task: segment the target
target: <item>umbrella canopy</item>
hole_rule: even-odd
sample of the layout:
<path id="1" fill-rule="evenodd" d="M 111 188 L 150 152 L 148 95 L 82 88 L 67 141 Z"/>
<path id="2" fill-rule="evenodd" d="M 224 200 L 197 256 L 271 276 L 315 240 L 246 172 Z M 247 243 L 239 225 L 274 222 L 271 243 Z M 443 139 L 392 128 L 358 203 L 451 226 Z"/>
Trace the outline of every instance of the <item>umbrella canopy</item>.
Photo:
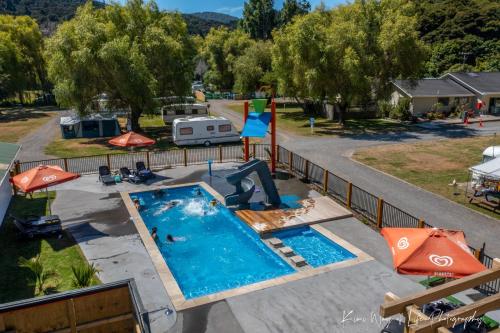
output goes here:
<path id="1" fill-rule="evenodd" d="M 154 140 L 141 135 L 136 133 L 132 131 L 129 132 L 110 140 L 109 139 L 109 143 L 116 146 L 125 147 L 135 147 L 146 146 L 155 144 Z"/>
<path id="2" fill-rule="evenodd" d="M 58 166 L 42 165 L 19 174 L 10 179 L 13 184 L 24 192 L 30 192 L 45 188 L 78 178 L 80 175 L 78 174 L 67 172 Z"/>
<path id="3" fill-rule="evenodd" d="M 479 262 L 470 251 L 466 243 L 463 231 L 455 231 L 433 228 L 383 228 L 381 233 L 388 243 L 391 249 L 393 257 L 393 264 L 398 273 L 412 275 L 441 276 L 459 278 L 483 271 L 487 268 Z"/>

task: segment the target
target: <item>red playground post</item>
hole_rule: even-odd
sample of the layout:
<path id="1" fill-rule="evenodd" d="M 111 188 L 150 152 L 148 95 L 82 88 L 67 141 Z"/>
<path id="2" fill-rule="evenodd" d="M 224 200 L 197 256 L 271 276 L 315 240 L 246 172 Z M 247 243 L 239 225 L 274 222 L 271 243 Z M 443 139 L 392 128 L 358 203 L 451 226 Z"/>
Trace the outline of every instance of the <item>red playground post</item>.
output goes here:
<path id="1" fill-rule="evenodd" d="M 248 162 L 249 160 L 249 139 L 250 138 L 246 137 L 244 139 L 244 158 L 245 162 Z M 244 123 L 246 123 L 248 117 L 249 111 L 249 103 L 250 102 L 246 101 L 244 103 Z"/>
<path id="2" fill-rule="evenodd" d="M 275 174 L 276 168 L 276 104 L 273 97 L 271 104 L 271 173 Z"/>

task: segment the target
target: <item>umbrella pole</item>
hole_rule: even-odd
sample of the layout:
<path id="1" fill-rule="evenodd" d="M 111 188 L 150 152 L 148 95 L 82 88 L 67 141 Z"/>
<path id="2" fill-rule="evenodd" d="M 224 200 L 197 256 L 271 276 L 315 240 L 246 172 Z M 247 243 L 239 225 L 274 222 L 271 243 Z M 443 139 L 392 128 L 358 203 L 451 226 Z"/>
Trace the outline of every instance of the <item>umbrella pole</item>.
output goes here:
<path id="1" fill-rule="evenodd" d="M 46 187 L 47 198 L 49 211 L 49 215 L 52 215 L 51 208 L 50 193 L 49 195 L 48 187 Z"/>

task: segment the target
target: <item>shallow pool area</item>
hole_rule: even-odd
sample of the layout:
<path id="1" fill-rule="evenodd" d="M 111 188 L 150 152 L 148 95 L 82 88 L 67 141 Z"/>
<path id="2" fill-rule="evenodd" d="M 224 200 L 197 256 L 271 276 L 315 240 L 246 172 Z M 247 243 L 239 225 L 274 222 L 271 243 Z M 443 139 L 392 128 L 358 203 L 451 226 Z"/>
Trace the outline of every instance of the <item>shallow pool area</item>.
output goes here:
<path id="1" fill-rule="evenodd" d="M 295 253 L 303 257 L 309 265 L 316 268 L 322 266 L 338 262 L 356 258 L 357 256 L 347 250 L 343 247 L 322 235 L 317 231 L 308 226 L 295 228 L 274 232 L 273 236 L 278 238 L 283 241 L 283 244 L 293 249 Z"/>
<path id="2" fill-rule="evenodd" d="M 149 232 L 156 226 L 158 237 L 156 241 L 158 248 L 186 299 L 190 299 L 275 278 L 296 272 L 292 267 L 262 242 L 259 236 L 222 204 L 211 205 L 214 196 L 198 185 L 164 189 L 162 194 L 154 191 L 134 193 L 130 193 L 131 200 L 138 199 L 141 206 L 140 215 Z M 167 240 L 167 235 L 172 235 L 174 242 Z"/>

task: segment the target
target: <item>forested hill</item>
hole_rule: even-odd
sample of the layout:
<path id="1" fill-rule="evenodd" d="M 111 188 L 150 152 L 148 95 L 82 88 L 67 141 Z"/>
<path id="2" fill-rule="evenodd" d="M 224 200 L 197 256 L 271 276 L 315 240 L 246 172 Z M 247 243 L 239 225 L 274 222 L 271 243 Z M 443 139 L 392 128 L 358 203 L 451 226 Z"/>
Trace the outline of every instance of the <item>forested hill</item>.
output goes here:
<path id="1" fill-rule="evenodd" d="M 431 56 L 427 68 L 428 74 L 434 76 L 439 75 L 447 71 L 466 70 L 484 70 L 489 71 L 500 70 L 500 1 L 496 0 L 414 0 L 418 12 L 419 30 L 423 40 L 431 45 Z"/>
<path id="2" fill-rule="evenodd" d="M 78 6 L 84 4 L 87 0 L 0 0 L 0 14 L 21 15 L 25 15 L 30 16 L 36 19 L 42 31 L 46 35 L 50 35 L 55 29 L 60 22 L 71 19 L 74 15 Z M 202 12 L 190 14 L 182 14 L 187 23 L 190 34 L 195 34 L 206 35 L 211 27 L 224 26 L 235 28 L 237 24 L 237 18 L 229 15 L 210 12 Z M 99 7 L 104 6 L 104 1 L 94 1 L 94 6 Z"/>

